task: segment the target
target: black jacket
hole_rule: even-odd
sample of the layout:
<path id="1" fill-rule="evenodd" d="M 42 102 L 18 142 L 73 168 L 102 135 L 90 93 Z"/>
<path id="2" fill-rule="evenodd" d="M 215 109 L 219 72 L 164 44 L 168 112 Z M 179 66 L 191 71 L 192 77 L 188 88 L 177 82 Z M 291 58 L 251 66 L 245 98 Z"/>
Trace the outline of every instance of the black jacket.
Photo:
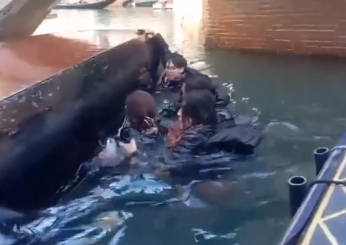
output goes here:
<path id="1" fill-rule="evenodd" d="M 234 116 L 234 112 L 229 108 L 230 106 L 231 99 L 229 95 L 228 94 L 223 92 L 222 89 L 217 89 L 217 91 L 215 95 L 215 103 L 219 122 L 224 121 L 222 120 L 233 118 Z M 176 117 L 179 110 L 181 106 L 182 100 L 182 96 L 180 95 L 178 99 L 172 103 L 169 104 L 164 108 L 160 111 L 160 115 L 166 118 L 172 118 Z"/>
<path id="2" fill-rule="evenodd" d="M 208 168 L 218 166 L 227 166 L 239 157 L 253 154 L 256 148 L 261 142 L 263 138 L 263 131 L 261 127 L 253 124 L 251 120 L 252 119 L 240 120 L 232 118 L 219 123 L 216 127 L 206 126 L 199 126 L 193 127 L 185 131 L 179 144 L 171 149 L 169 153 L 166 157 L 166 162 L 173 166 L 170 168 L 172 175 L 190 175 L 194 172 L 199 171 L 204 168 Z"/>
<path id="3" fill-rule="evenodd" d="M 179 144 L 172 149 L 172 153 L 180 155 L 187 153 L 196 155 L 207 154 L 217 151 L 224 151 L 237 154 L 246 155 L 253 154 L 255 149 L 260 143 L 263 136 L 261 127 L 251 123 L 251 120 L 244 120 L 240 122 L 233 118 L 220 122 L 216 127 L 212 126 L 206 126 L 202 125 L 193 127 L 185 131 Z"/>
<path id="4" fill-rule="evenodd" d="M 168 90 L 176 92 L 180 91 L 181 88 L 185 80 L 195 76 L 205 76 L 205 75 L 194 69 L 189 67 L 187 67 L 182 75 L 182 79 L 178 81 L 171 81 L 167 80 L 167 78 L 164 72 L 163 73 L 156 84 L 156 86 L 155 90 L 157 91 Z"/>

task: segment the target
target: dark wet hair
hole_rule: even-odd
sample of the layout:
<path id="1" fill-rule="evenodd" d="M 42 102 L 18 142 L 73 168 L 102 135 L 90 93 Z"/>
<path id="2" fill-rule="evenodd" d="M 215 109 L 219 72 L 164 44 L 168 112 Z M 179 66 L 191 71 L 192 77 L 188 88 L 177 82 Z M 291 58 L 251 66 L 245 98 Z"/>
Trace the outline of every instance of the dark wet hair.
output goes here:
<path id="1" fill-rule="evenodd" d="M 188 93 L 195 90 L 206 90 L 210 92 L 210 93 L 214 95 L 216 94 L 216 90 L 215 86 L 209 77 L 205 75 L 201 74 L 201 75 L 191 77 L 186 79 L 186 81 L 184 81 L 185 85 L 185 93 Z"/>
<path id="2" fill-rule="evenodd" d="M 173 65 L 178 68 L 186 68 L 187 66 L 187 60 L 181 55 L 177 53 L 174 53 L 170 54 L 167 60 L 167 62 L 172 62 Z"/>
<path id="3" fill-rule="evenodd" d="M 146 119 L 149 118 L 155 121 L 157 116 L 157 107 L 154 98 L 148 93 L 144 91 L 138 90 L 128 95 L 126 101 L 126 113 L 129 120 L 133 128 L 140 131 L 145 130 L 153 126 L 148 123 Z"/>
<path id="4" fill-rule="evenodd" d="M 184 123 L 189 117 L 192 121 L 192 126 L 199 125 L 199 124 L 206 125 L 216 125 L 218 121 L 217 116 L 217 112 L 216 112 L 214 95 L 207 90 L 195 90 L 186 94 L 183 101 L 182 108 L 182 119 Z"/>

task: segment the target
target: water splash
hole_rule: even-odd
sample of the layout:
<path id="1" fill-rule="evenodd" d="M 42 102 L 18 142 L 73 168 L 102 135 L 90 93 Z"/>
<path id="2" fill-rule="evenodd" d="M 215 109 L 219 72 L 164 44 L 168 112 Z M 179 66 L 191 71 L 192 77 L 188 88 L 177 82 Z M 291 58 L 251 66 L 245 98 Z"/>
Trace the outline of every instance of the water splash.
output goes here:
<path id="1" fill-rule="evenodd" d="M 203 229 L 199 229 L 195 228 L 191 230 L 195 233 L 195 241 L 198 242 L 202 242 L 208 240 L 217 240 L 224 239 L 231 240 L 236 238 L 236 233 L 233 233 L 233 232 L 221 235 L 218 235 L 211 232 L 205 231 Z"/>

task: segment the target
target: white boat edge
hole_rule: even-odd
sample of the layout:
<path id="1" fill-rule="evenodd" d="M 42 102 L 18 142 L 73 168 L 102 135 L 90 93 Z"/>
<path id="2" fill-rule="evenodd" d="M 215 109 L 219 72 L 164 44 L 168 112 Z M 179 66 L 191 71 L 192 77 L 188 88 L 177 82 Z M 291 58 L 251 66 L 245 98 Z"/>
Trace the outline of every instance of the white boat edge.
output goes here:
<path id="1" fill-rule="evenodd" d="M 165 7 L 161 6 L 164 5 L 160 2 L 156 2 L 158 3 L 153 4 L 153 9 L 158 10 L 172 10 L 173 8 L 173 4 L 169 3 L 167 3 Z"/>

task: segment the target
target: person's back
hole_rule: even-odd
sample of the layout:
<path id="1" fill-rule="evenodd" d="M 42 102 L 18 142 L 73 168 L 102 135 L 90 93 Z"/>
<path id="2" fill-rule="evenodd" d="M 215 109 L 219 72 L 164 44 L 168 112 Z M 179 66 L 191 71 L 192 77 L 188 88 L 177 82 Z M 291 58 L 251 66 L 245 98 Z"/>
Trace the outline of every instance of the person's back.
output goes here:
<path id="1" fill-rule="evenodd" d="M 230 111 L 228 107 L 230 100 L 230 96 L 225 93 L 221 93 L 217 90 L 217 86 L 213 82 L 207 75 L 199 74 L 194 76 L 187 78 L 184 82 L 181 89 L 179 98 L 173 103 L 167 106 L 160 114 L 165 117 L 174 117 L 177 113 L 181 106 L 181 103 L 184 96 L 186 93 L 197 90 L 206 90 L 210 92 L 214 97 L 214 101 L 218 116 L 220 122 L 221 121 L 227 119 L 234 118 L 234 113 Z"/>
<path id="2" fill-rule="evenodd" d="M 178 114 L 179 118 L 175 127 L 179 129 L 173 127 L 169 133 L 170 149 L 174 156 L 175 153 L 182 154 L 191 154 L 195 153 L 199 144 L 206 140 L 209 136 L 213 134 L 217 125 L 217 118 L 213 95 L 208 90 L 195 90 L 185 94 Z M 179 132 L 172 132 L 177 131 Z"/>

